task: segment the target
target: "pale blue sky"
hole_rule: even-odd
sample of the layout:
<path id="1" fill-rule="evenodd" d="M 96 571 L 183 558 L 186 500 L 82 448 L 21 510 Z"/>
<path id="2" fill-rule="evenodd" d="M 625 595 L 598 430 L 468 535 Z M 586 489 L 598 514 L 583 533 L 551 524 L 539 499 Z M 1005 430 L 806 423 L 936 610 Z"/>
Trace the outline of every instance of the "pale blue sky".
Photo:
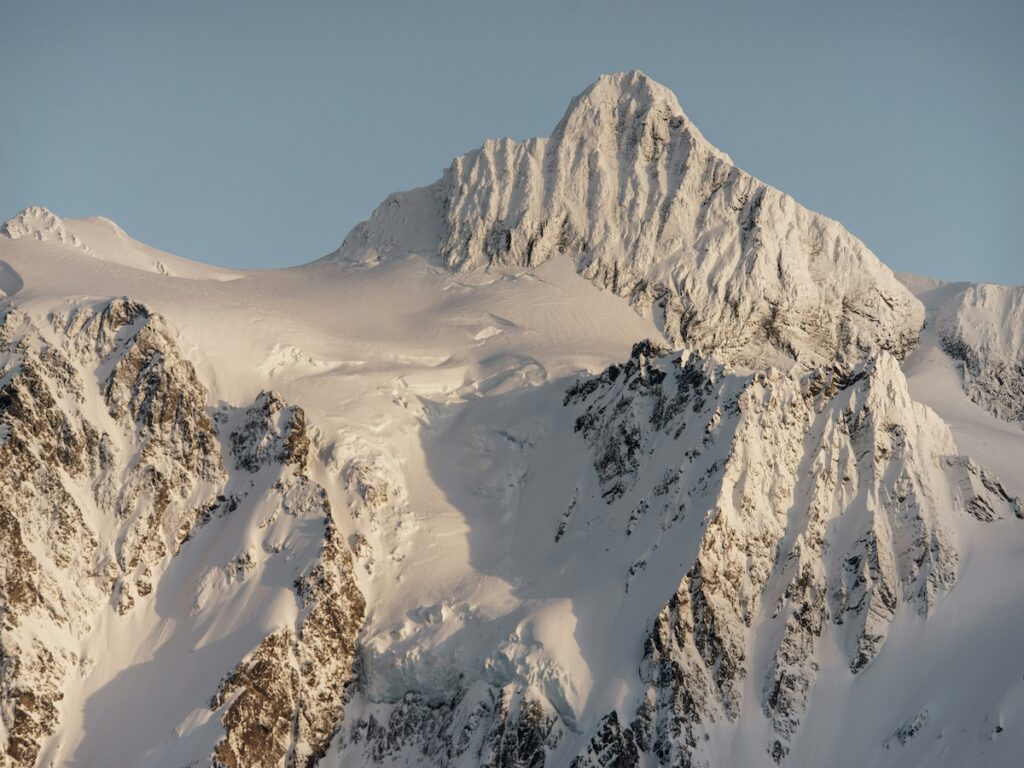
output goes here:
<path id="1" fill-rule="evenodd" d="M 1024 42 L 1024 1 L 1001 2 L 582 2 L 263 2 L 48 2 L 0 2 L 0 220 L 29 204 L 43 204 L 62 216 L 107 215 L 143 241 L 188 258 L 231 266 L 269 267 L 303 263 L 327 253 L 390 192 L 432 182 L 452 158 L 490 137 L 548 135 L 572 97 L 602 73 L 639 67 L 673 90 L 703 133 L 745 169 L 846 225 L 893 268 L 948 278 L 1024 283 L 1024 251 L 1018 231 L 1024 208 Z"/>

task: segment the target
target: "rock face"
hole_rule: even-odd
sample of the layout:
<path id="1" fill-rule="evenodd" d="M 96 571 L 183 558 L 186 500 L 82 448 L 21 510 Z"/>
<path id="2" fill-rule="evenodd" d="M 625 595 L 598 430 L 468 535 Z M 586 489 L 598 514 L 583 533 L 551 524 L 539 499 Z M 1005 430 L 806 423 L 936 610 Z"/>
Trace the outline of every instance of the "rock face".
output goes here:
<path id="1" fill-rule="evenodd" d="M 226 735 L 214 750 L 215 765 L 237 768 L 244 766 L 278 766 L 290 749 L 296 703 L 297 680 L 294 673 L 293 638 L 289 632 L 284 631 L 266 638 L 253 653 L 223 680 L 210 707 L 217 709 L 232 701 L 223 718 Z"/>
<path id="2" fill-rule="evenodd" d="M 239 468 L 255 473 L 266 465 L 277 464 L 291 467 L 299 473 L 305 472 L 309 448 L 309 438 L 302 409 L 294 406 L 289 407 L 274 392 L 262 392 L 246 411 L 243 423 L 231 434 L 231 451 Z"/>
<path id="3" fill-rule="evenodd" d="M 650 500 L 643 514 L 659 514 L 673 526 L 686 514 L 687 504 L 703 497 L 712 501 L 694 562 L 677 590 L 653 623 L 639 673 L 648 689 L 623 729 L 620 718 L 606 719 L 579 764 L 603 755 L 629 766 L 635 751 L 652 754 L 659 765 L 703 765 L 708 725 L 736 720 L 743 710 L 743 682 L 755 668 L 764 675 L 758 703 L 775 734 L 765 751 L 777 762 L 784 761 L 819 671 L 817 649 L 827 634 L 845 651 L 851 673 L 860 673 L 879 654 L 901 602 L 925 616 L 957 580 L 958 552 L 950 515 L 984 521 L 1015 516 L 1019 505 L 996 479 L 957 452 L 947 427 L 928 409 L 911 401 L 897 362 L 889 354 L 849 371 L 822 367 L 798 378 L 771 371 L 742 378 L 687 353 L 651 359 L 651 345 L 637 345 L 630 361 L 571 388 L 566 403 L 583 408 L 575 426 L 589 444 L 606 503 L 632 492 Z M 654 488 L 636 488 L 636 479 L 667 450 L 665 435 L 680 440 L 677 454 L 686 457 L 677 479 Z M 724 462 L 700 467 L 701 452 L 727 457 Z M 682 438 L 695 424 L 705 436 L 698 444 Z M 751 658 L 751 649 L 768 647 L 771 655 Z"/>
<path id="4" fill-rule="evenodd" d="M 58 217 L 50 211 L 40 206 L 30 206 L 20 212 L 14 217 L 6 221 L 0 229 L 0 233 L 11 239 L 17 239 L 23 237 L 31 237 L 40 241 L 52 239 L 62 243 L 70 243 L 77 246 L 78 242 L 72 242 L 72 237 Z"/>
<path id="5" fill-rule="evenodd" d="M 62 683 L 79 659 L 73 648 L 90 630 L 90 617 L 109 599 L 120 614 L 130 611 L 137 598 L 148 595 L 160 570 L 195 522 L 199 509 L 225 477 L 211 422 L 205 413 L 206 394 L 160 321 L 138 304 L 118 299 L 97 308 L 80 308 L 69 316 L 51 315 L 49 329 L 36 326 L 24 312 L 6 305 L 0 333 L 0 414 L 6 435 L 0 447 L 0 517 L 4 522 L 3 556 L 7 563 L 2 643 L 8 660 L 3 676 L 6 752 L 16 765 L 33 765 L 41 738 L 55 728 Z M 113 519 L 116 533 L 104 540 L 98 535 L 105 518 Z"/>
<path id="6" fill-rule="evenodd" d="M 303 411 L 266 392 L 235 416 L 222 410 L 219 421 L 239 423 L 228 439 L 207 411 L 208 393 L 161 318 L 131 300 L 117 299 L 50 316 L 44 326 L 7 302 L 0 309 L 0 550 L 5 565 L 0 575 L 3 622 L 0 626 L 0 714 L 4 725 L 3 765 L 34 766 L 42 743 L 59 725 L 61 700 L 82 660 L 76 652 L 107 605 L 124 618 L 153 592 L 170 561 L 216 515 L 245 514 L 246 493 L 224 495 L 242 473 L 269 472 L 278 477 L 272 488 L 282 512 L 319 520 L 322 544 L 295 587 L 298 620 L 270 636 L 223 682 L 217 706 L 225 705 L 225 735 L 215 754 L 226 765 L 277 765 L 285 753 L 294 765 L 313 765 L 322 754 L 342 717 L 342 694 L 355 654 L 355 641 L 366 607 L 353 575 L 352 557 L 336 529 L 326 491 L 306 476 L 311 443 Z"/>
<path id="7" fill-rule="evenodd" d="M 349 724 L 342 746 L 345 759 L 365 764 L 396 765 L 416 764 L 426 760 L 427 764 L 489 768 L 541 768 L 548 764 L 549 753 L 557 747 L 567 729 L 549 705 L 534 694 L 512 686 L 502 688 L 478 684 L 467 690 L 459 690 L 453 701 L 432 701 L 421 694 L 409 693 L 394 705 L 372 704 L 358 694 L 351 709 L 362 713 Z"/>
<path id="8" fill-rule="evenodd" d="M 183 359 L 167 329 L 142 306 L 126 300 L 113 300 L 97 314 L 78 312 L 69 319 L 64 333 L 73 340 L 81 363 L 87 366 L 94 355 L 111 368 L 102 392 L 110 414 L 115 420 L 133 425 L 141 444 L 134 467 L 116 496 L 117 516 L 133 522 L 123 535 L 117 549 L 117 563 L 124 574 L 118 586 L 118 610 L 123 613 L 131 608 L 137 595 L 146 595 L 152 590 L 152 566 L 179 547 L 196 522 L 198 503 L 210 503 L 212 489 L 226 480 L 213 423 L 206 414 L 207 390 L 199 383 L 192 365 Z"/>
<path id="9" fill-rule="evenodd" d="M 642 341 L 626 361 L 572 384 L 563 400 L 589 464 L 581 477 L 561 476 L 562 492 L 572 499 L 553 536 L 556 546 L 577 546 L 593 528 L 621 531 L 619 537 L 650 540 L 646 553 L 623 574 L 624 590 L 650 588 L 643 575 L 665 558 L 667 541 L 693 541 L 692 554 L 682 554 L 681 582 L 650 622 L 637 668 L 636 692 L 592 726 L 581 728 L 556 692 L 540 684 L 534 671 L 502 690 L 481 674 L 442 680 L 441 673 L 382 695 L 379 661 L 360 669 L 338 746 L 342 764 L 473 766 L 573 764 L 574 768 L 717 765 L 714 750 L 753 717 L 764 719 L 763 763 L 785 763 L 803 722 L 823 664 L 837 648 L 846 674 L 855 678 L 871 666 L 882 651 L 901 611 L 926 619 L 955 584 L 960 570 L 960 537 L 995 521 L 1016 521 L 1021 505 L 994 476 L 957 451 L 948 428 L 931 410 L 911 400 L 897 360 L 887 353 L 851 368 L 825 366 L 806 372 L 740 374 L 692 352 L 672 353 Z M 594 495 L 582 492 L 593 472 Z"/>
<path id="10" fill-rule="evenodd" d="M 352 556 L 339 543 L 335 528 L 329 526 L 318 564 L 298 586 L 303 611 L 295 629 L 285 629 L 269 636 L 223 680 L 210 708 L 222 712 L 225 735 L 214 750 L 215 763 L 233 768 L 243 766 L 272 768 L 283 763 L 290 766 L 315 766 L 323 756 L 343 716 L 343 694 L 356 655 L 355 638 L 365 616 L 365 602 L 352 576 Z M 330 526 L 328 508 L 320 509 Z"/>
<path id="11" fill-rule="evenodd" d="M 672 344 L 712 353 L 721 360 L 754 368 L 769 364 L 809 367 L 833 361 L 850 365 L 884 349 L 901 358 L 916 342 L 925 317 L 922 306 L 864 245 L 835 222 L 802 207 L 791 198 L 737 169 L 726 155 L 709 144 L 687 118 L 672 93 L 639 71 L 603 76 L 575 99 L 549 139 L 489 141 L 479 150 L 455 159 L 435 187 L 389 198 L 370 221 L 356 228 L 339 252 L 342 259 L 394 252 L 397 242 L 423 249 L 416 223 L 437 209 L 442 222 L 433 248 L 450 269 L 467 270 L 492 265 L 529 268 L 555 257 L 572 258 L 578 272 L 598 285 L 628 299 L 641 311 L 653 311 Z"/>
<path id="12" fill-rule="evenodd" d="M 308 767 L 318 764 L 343 717 L 343 692 L 356 656 L 355 639 L 365 616 L 366 603 L 353 577 L 353 559 L 334 523 L 326 490 L 306 476 L 311 442 L 302 408 L 287 405 L 275 392 L 262 392 L 245 412 L 230 438 L 231 451 L 237 467 L 250 474 L 268 470 L 278 474 L 270 492 L 275 502 L 273 515 L 259 524 L 265 529 L 279 513 L 321 522 L 324 532 L 316 563 L 295 582 L 299 608 L 294 625 L 266 637 L 222 682 L 210 706 L 221 714 L 226 733 L 213 752 L 218 765 L 272 768 L 281 764 Z"/>

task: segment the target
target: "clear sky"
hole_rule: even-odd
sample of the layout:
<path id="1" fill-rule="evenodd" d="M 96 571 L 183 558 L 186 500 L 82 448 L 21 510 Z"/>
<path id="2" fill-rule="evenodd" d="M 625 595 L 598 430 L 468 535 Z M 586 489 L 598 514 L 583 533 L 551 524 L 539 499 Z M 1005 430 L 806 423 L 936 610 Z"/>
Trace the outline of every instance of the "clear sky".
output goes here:
<path id="1" fill-rule="evenodd" d="M 548 135 L 575 94 L 602 73 L 638 67 L 673 90 L 703 133 L 745 169 L 849 227 L 891 267 L 945 278 L 1024 283 L 1024 249 L 1019 232 L 1024 211 L 1024 1 L 902 2 L 679 0 L 672 2 L 518 1 L 208 2 L 1 1 L 0 6 L 0 221 L 30 204 L 43 204 L 62 216 L 107 215 L 138 239 L 185 257 L 228 266 L 269 267 L 303 263 L 331 251 L 388 193 L 432 182 L 455 155 L 478 146 L 487 137 Z"/>

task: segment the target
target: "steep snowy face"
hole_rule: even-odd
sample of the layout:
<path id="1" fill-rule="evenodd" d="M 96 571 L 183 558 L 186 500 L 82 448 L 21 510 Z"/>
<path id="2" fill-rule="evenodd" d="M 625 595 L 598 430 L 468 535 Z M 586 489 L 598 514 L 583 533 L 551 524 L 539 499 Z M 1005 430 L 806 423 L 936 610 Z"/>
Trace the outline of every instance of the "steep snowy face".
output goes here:
<path id="1" fill-rule="evenodd" d="M 539 404 L 502 404 L 505 417 L 467 414 L 435 438 L 448 446 L 469 442 L 474 450 L 448 461 L 479 468 L 465 480 L 472 497 L 461 504 L 472 521 L 476 503 L 487 520 L 485 562 L 518 586 L 519 603 L 497 616 L 471 611 L 454 596 L 427 611 L 415 635 L 366 656 L 341 731 L 337 764 L 408 765 L 424 757 L 437 765 L 627 765 L 807 764 L 799 742 L 812 697 L 845 707 L 851 682 L 887 656 L 890 635 L 911 632 L 941 609 L 960 577 L 963 549 L 999 535 L 1018 536 L 1022 507 L 995 476 L 958 452 L 948 428 L 932 411 L 912 401 L 896 359 L 889 355 L 851 369 L 828 366 L 800 375 L 771 370 L 741 376 L 696 353 L 666 354 L 649 343 L 639 343 L 628 360 L 569 386 L 550 422 Z M 879 746 L 916 714 L 898 711 L 873 734 Z M 544 613 L 557 614 L 557 634 L 544 634 Z M 932 713 L 932 727 L 951 727 L 957 720 Z"/>
<path id="2" fill-rule="evenodd" d="M 935 312 L 935 331 L 945 352 L 958 361 L 964 390 L 971 399 L 999 418 L 1024 424 L 1024 286 L 1009 287 L 990 284 L 966 285 L 953 300 L 947 302 Z"/>
<path id="3" fill-rule="evenodd" d="M 357 228 L 341 249 L 342 257 L 358 259 L 426 245 L 455 271 L 491 265 L 531 267 L 557 256 L 572 258 L 580 275 L 629 300 L 642 312 L 653 312 L 669 341 L 754 369 L 766 364 L 807 368 L 829 361 L 855 363 L 886 349 L 901 358 L 915 342 L 923 322 L 923 308 L 863 244 L 835 222 L 802 207 L 790 197 L 737 169 L 726 155 L 709 144 L 686 117 L 672 93 L 637 70 L 603 77 L 574 100 L 550 139 L 488 141 L 481 149 L 455 159 L 440 182 L 428 189 L 389 198 L 368 223 Z M 441 222 L 431 230 L 422 211 L 438 209 Z"/>
<path id="4" fill-rule="evenodd" d="M 957 452 L 948 428 L 928 409 L 912 401 L 897 363 L 888 355 L 854 370 L 819 369 L 798 380 L 770 371 L 732 382 L 713 366 L 684 356 L 651 361 L 641 355 L 570 391 L 570 400 L 587 406 L 576 426 L 589 442 L 606 504 L 622 498 L 635 504 L 627 532 L 645 517 L 659 519 L 664 532 L 703 511 L 702 533 L 692 566 L 653 624 L 639 672 L 645 687 L 631 712 L 613 711 L 604 719 L 578 765 L 606 765 L 605 754 L 632 756 L 623 765 L 637 765 L 645 752 L 660 765 L 721 764 L 737 731 L 761 731 L 764 753 L 780 764 L 788 757 L 822 667 L 834 663 L 837 649 L 854 676 L 869 666 L 883 650 L 898 614 L 927 616 L 958 579 L 958 538 L 978 535 L 977 522 L 1020 521 L 1024 513 L 1000 482 Z M 629 570 L 629 579 L 655 565 L 657 544 Z M 670 460 L 662 480 L 653 489 L 637 481 Z M 704 434 L 698 443 L 686 437 L 694 422 Z M 700 473 L 703 452 L 720 457 Z"/>
<path id="5" fill-rule="evenodd" d="M 211 499 L 225 472 L 214 442 L 214 426 L 204 412 L 205 394 L 189 364 L 183 361 L 159 320 L 133 302 L 114 300 L 97 311 L 83 307 L 71 315 L 53 315 L 48 334 L 20 310 L 0 305 L 0 416 L 5 436 L 0 447 L 0 515 L 5 533 L 0 548 L 8 567 L 2 580 L 4 620 L 0 636 L 7 662 L 0 677 L 7 757 L 16 765 L 34 765 L 41 741 L 55 729 L 67 677 L 90 663 L 79 655 L 79 644 L 89 634 L 92 618 L 108 600 L 118 614 L 129 613 L 138 598 L 151 594 L 166 558 L 179 549 L 197 517 L 199 507 Z"/>

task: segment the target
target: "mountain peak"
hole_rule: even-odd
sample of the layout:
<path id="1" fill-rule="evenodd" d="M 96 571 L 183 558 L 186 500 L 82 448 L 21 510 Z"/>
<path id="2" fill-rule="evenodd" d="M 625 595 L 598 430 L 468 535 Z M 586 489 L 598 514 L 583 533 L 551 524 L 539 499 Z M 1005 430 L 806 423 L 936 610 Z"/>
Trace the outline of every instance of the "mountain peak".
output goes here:
<path id="1" fill-rule="evenodd" d="M 665 104 L 681 114 L 681 109 L 674 93 L 639 69 L 602 74 L 592 85 L 579 95 L 576 100 L 588 98 L 629 98 L 652 104 Z"/>
<path id="2" fill-rule="evenodd" d="M 581 276 L 622 297 L 654 319 L 672 346 L 692 348 L 741 367 L 812 367 L 835 359 L 851 365 L 887 350 L 901 358 L 915 344 L 924 320 L 922 306 L 876 257 L 840 224 L 803 208 L 793 199 L 736 168 L 728 156 L 706 141 L 681 108 L 674 94 L 639 70 L 603 75 L 573 100 L 550 138 L 492 141 L 454 160 L 434 186 L 388 198 L 368 222 L 356 227 L 339 250 L 339 258 L 368 264 L 395 252 L 437 256 L 450 270 L 465 271 L 487 266 L 533 268 L 552 258 L 570 258 Z"/>
<path id="3" fill-rule="evenodd" d="M 683 135 L 689 141 L 731 163 L 727 156 L 707 142 L 684 112 L 675 94 L 639 69 L 600 75 L 594 83 L 573 99 L 554 133 L 555 140 L 598 133 L 607 148 L 619 152 L 624 148 L 639 146 L 641 158 L 649 159 L 657 154 L 661 146 L 671 141 L 674 136 Z"/>
<path id="4" fill-rule="evenodd" d="M 40 240 L 54 238 L 63 242 L 67 240 L 67 233 L 60 218 L 43 206 L 29 206 L 4 223 L 0 228 L 0 232 L 11 239 L 17 239 L 21 237 L 33 236 Z"/>

